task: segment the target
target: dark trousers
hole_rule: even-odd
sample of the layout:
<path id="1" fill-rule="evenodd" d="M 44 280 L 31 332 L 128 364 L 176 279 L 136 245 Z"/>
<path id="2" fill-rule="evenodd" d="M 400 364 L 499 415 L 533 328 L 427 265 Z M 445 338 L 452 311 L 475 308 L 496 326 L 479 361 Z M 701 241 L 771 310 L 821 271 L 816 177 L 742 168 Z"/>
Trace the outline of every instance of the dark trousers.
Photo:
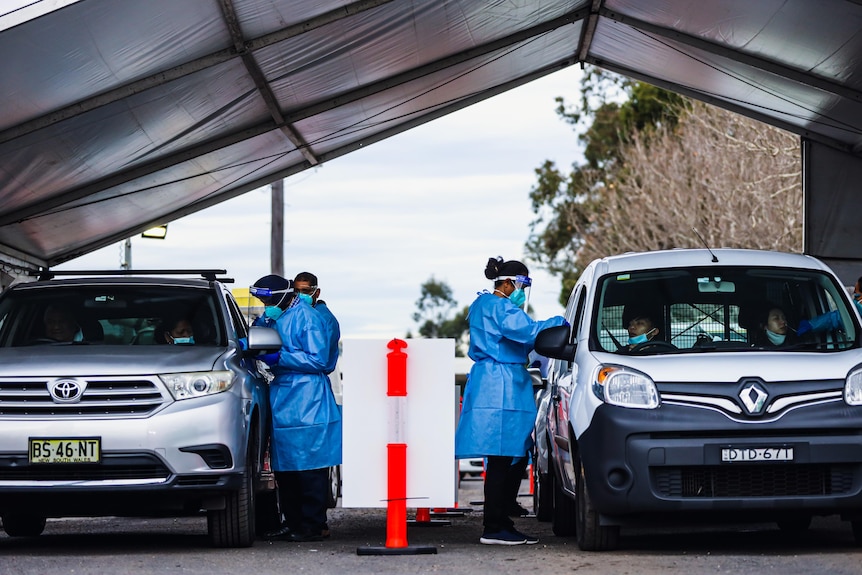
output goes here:
<path id="1" fill-rule="evenodd" d="M 291 530 L 298 533 L 319 535 L 325 527 L 327 522 L 327 512 L 328 468 L 300 471 L 274 472 L 278 488 L 279 503 L 287 525 Z"/>
<path id="2" fill-rule="evenodd" d="M 515 526 L 508 514 L 509 508 L 515 503 L 527 462 L 527 458 L 520 458 L 518 462 L 513 465 L 514 458 L 503 456 L 488 456 L 487 461 L 484 489 L 484 512 L 483 523 L 485 532 L 492 533 L 510 529 Z"/>

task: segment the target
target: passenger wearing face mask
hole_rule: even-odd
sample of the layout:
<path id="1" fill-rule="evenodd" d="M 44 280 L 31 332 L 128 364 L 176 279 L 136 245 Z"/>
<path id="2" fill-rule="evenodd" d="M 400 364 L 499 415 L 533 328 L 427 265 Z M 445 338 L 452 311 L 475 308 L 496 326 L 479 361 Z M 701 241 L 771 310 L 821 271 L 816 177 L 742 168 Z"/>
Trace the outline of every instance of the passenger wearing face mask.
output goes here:
<path id="1" fill-rule="evenodd" d="M 793 344 L 797 342 L 796 335 L 790 327 L 787 321 L 786 315 L 782 308 L 776 305 L 769 305 L 761 309 L 757 327 L 753 335 L 752 339 L 755 346 L 770 347 L 780 347 Z"/>
<path id="2" fill-rule="evenodd" d="M 527 369 L 528 355 L 533 349 L 537 335 L 542 329 L 567 324 L 561 315 L 542 321 L 534 321 L 520 306 L 526 306 L 527 300 L 525 290 L 531 283 L 528 268 L 520 261 L 489 258 L 485 270 L 485 277 L 493 282 L 493 291 L 481 291 L 469 310 L 470 343 L 468 355 L 474 362 L 465 389 L 460 420 L 456 432 L 455 458 L 460 459 L 485 457 L 487 461 L 484 494 L 483 532 L 479 543 L 501 545 L 535 544 L 539 540 L 517 531 L 509 514 L 509 506 L 515 499 L 526 465 L 536 413 L 531 377 Z"/>
<path id="3" fill-rule="evenodd" d="M 655 326 L 651 317 L 644 315 L 638 315 L 630 320 L 627 326 L 628 336 L 628 349 L 630 350 L 639 345 L 648 342 L 658 335 L 659 329 Z"/>
<path id="4" fill-rule="evenodd" d="M 156 343 L 175 345 L 192 345 L 195 343 L 192 324 L 190 320 L 184 315 L 173 315 L 163 319 L 155 330 L 154 335 Z"/>

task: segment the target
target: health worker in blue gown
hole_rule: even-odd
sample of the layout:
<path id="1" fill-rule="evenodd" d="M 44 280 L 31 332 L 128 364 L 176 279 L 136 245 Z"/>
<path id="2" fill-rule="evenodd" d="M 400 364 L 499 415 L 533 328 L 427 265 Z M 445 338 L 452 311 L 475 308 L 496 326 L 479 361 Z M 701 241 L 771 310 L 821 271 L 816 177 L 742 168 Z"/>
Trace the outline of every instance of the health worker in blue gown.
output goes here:
<path id="1" fill-rule="evenodd" d="M 544 329 L 565 324 L 565 318 L 558 316 L 542 321 L 534 321 L 524 310 L 527 304 L 526 291 L 531 283 L 528 268 L 520 261 L 489 258 L 484 276 L 494 282 L 493 292 L 481 292 L 469 309 L 470 346 L 468 355 L 474 361 L 464 393 L 462 411 L 456 434 L 456 459 L 487 457 L 484 493 L 484 530 L 480 542 L 486 544 L 512 545 L 537 543 L 537 539 L 518 532 L 508 514 L 508 507 L 515 499 L 526 464 L 526 455 L 531 448 L 536 409 L 531 377 L 527 369 L 528 355 L 533 349 L 538 333 Z"/>
<path id="2" fill-rule="evenodd" d="M 276 320 L 275 325 L 283 343 L 275 361 L 269 360 L 274 378 L 270 385 L 270 399 L 272 414 L 271 464 L 275 473 L 285 524 L 277 532 L 266 534 L 270 537 L 292 541 L 320 541 L 327 533 L 327 518 L 328 468 L 342 463 L 342 429 L 341 412 L 335 401 L 327 374 L 332 355 L 330 327 L 323 316 L 291 290 L 278 304 L 284 311 Z"/>
<path id="3" fill-rule="evenodd" d="M 321 293 L 317 276 L 308 271 L 297 273 L 293 281 L 293 285 L 298 297 L 302 299 L 322 315 L 329 328 L 330 342 L 330 356 L 327 367 L 327 374 L 331 373 L 335 370 L 339 354 L 340 326 L 335 316 L 329 309 L 325 301 L 319 298 Z"/>

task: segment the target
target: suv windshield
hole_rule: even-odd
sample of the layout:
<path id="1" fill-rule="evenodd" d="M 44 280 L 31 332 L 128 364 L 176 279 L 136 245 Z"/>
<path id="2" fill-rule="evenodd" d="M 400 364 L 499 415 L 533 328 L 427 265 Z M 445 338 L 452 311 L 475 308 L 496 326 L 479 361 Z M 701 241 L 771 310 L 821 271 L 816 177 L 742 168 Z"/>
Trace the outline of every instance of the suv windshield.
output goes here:
<path id="1" fill-rule="evenodd" d="M 166 334 L 179 322 L 185 324 L 176 332 L 184 335 L 176 341 L 190 343 L 189 335 L 195 345 L 224 345 L 223 327 L 217 319 L 222 316 L 216 310 L 216 302 L 211 291 L 186 287 L 156 286 L 90 286 L 77 285 L 73 286 L 50 286 L 12 291 L 0 303 L 0 347 L 13 347 L 50 344 L 153 345 L 169 343 Z"/>
<path id="2" fill-rule="evenodd" d="M 595 351 L 642 354 L 718 351 L 775 350 L 834 351 L 853 347 L 857 334 L 852 312 L 842 294 L 843 288 L 828 275 L 819 271 L 770 268 L 715 267 L 636 271 L 608 275 L 598 280 L 594 328 L 590 336 L 590 348 Z"/>

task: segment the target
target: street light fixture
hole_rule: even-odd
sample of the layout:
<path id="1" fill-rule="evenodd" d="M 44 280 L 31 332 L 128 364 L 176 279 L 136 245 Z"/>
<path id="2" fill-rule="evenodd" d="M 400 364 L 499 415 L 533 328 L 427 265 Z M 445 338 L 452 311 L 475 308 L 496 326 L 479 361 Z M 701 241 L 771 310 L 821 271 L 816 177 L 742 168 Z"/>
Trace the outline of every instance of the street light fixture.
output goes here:
<path id="1" fill-rule="evenodd" d="M 157 239 L 165 239 L 167 232 L 167 224 L 161 225 L 146 230 L 140 235 L 144 238 Z"/>

